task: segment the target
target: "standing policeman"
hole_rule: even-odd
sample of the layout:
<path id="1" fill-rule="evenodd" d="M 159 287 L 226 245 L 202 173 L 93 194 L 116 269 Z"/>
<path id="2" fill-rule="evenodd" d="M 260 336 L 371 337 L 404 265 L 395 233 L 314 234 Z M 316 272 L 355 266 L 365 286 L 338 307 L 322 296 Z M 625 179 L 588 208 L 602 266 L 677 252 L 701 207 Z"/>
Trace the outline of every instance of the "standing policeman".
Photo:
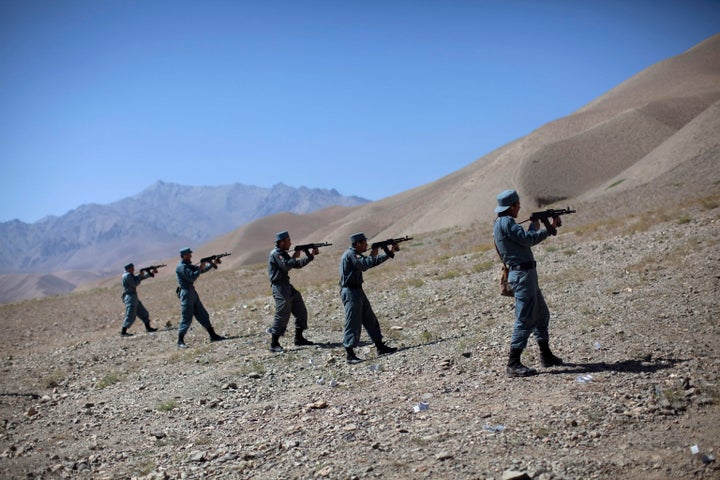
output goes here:
<path id="1" fill-rule="evenodd" d="M 535 369 L 527 367 L 521 363 L 521 355 L 531 334 L 533 334 L 539 346 L 541 363 L 544 367 L 558 366 L 563 364 L 563 360 L 553 354 L 549 346 L 549 310 L 539 285 L 536 264 L 531 248 L 543 241 L 561 225 L 560 217 L 554 217 L 550 229 L 540 229 L 540 221 L 532 220 L 527 230 L 515 222 L 521 207 L 519 196 L 515 190 L 506 190 L 497 195 L 498 206 L 494 209 L 497 216 L 493 231 L 494 240 L 501 258 L 509 266 L 508 282 L 513 286 L 515 302 L 515 317 L 506 372 L 509 377 L 525 377 L 537 374 Z"/>
<path id="2" fill-rule="evenodd" d="M 358 346 L 362 327 L 364 327 L 367 333 L 375 344 L 378 355 L 394 353 L 398 349 L 383 344 L 381 330 L 378 320 L 362 287 L 363 279 L 363 272 L 384 262 L 393 257 L 395 252 L 399 251 L 399 246 L 395 243 L 387 249 L 385 254 L 378 255 L 378 249 L 373 249 L 368 257 L 361 255 L 368 249 L 366 236 L 361 232 L 350 236 L 351 246 L 342 256 L 339 269 L 340 276 L 341 298 L 345 312 L 345 322 L 343 344 L 346 350 L 346 359 L 348 364 L 355 364 L 363 361 L 354 354 L 354 348 Z"/>
<path id="3" fill-rule="evenodd" d="M 304 338 L 303 330 L 307 329 L 307 310 L 301 294 L 290 284 L 289 271 L 294 268 L 300 269 L 310 263 L 319 252 L 317 248 L 313 249 L 312 253 L 307 252 L 306 257 L 299 259 L 301 252 L 296 250 L 291 257 L 287 252 L 292 244 L 288 231 L 283 231 L 276 234 L 275 248 L 270 252 L 268 260 L 268 273 L 272 288 L 273 297 L 275 301 L 275 314 L 272 327 L 267 331 L 272 335 L 269 349 L 273 352 L 282 352 L 283 348 L 279 343 L 279 338 L 284 335 L 291 313 L 295 318 L 295 335 L 294 344 L 298 346 L 312 345 L 315 343 Z"/>
<path id="4" fill-rule="evenodd" d="M 140 300 L 137 293 L 137 287 L 144 278 L 152 277 L 159 271 L 155 268 L 152 272 L 148 270 L 142 271 L 140 275 L 134 275 L 134 264 L 130 263 L 124 266 L 125 272 L 122 278 L 123 294 L 122 298 L 126 308 L 126 313 L 123 325 L 121 331 L 121 336 L 127 337 L 133 335 L 127 332 L 127 329 L 131 327 L 138 316 L 144 324 L 147 332 L 154 332 L 158 329 L 150 326 L 150 322 L 149 313 Z"/>
<path id="5" fill-rule="evenodd" d="M 198 321 L 209 333 L 211 342 L 223 340 L 226 338 L 219 335 L 214 331 L 210 321 L 209 314 L 203 305 L 194 287 L 194 283 L 200 274 L 204 273 L 213 268 L 216 263 L 215 261 L 203 262 L 198 266 L 191 264 L 192 252 L 191 248 L 185 248 L 180 251 L 181 260 L 176 269 L 176 274 L 179 286 L 179 297 L 181 301 L 181 320 L 178 331 L 178 341 L 177 346 L 180 348 L 187 348 L 184 339 L 186 333 L 189 328 L 194 316 Z"/>

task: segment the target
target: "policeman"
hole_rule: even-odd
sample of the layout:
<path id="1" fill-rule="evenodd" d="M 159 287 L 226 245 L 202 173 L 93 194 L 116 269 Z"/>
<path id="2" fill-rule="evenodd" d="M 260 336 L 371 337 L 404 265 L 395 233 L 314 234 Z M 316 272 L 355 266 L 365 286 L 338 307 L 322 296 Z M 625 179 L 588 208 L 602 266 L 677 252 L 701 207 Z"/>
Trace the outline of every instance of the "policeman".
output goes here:
<path id="1" fill-rule="evenodd" d="M 209 333 L 211 342 L 219 341 L 225 339 L 225 337 L 217 334 L 214 330 L 211 324 L 208 312 L 203 305 L 194 287 L 194 283 L 200 274 L 204 273 L 213 268 L 217 261 L 201 262 L 199 266 L 193 265 L 191 262 L 193 251 L 189 248 L 185 248 L 180 251 L 181 260 L 176 269 L 176 275 L 179 286 L 179 295 L 181 302 L 181 320 L 178 331 L 178 339 L 177 346 L 180 348 L 187 348 L 184 339 L 186 333 L 189 328 L 194 316 L 198 321 Z"/>
<path id="2" fill-rule="evenodd" d="M 378 355 L 390 354 L 396 352 L 398 348 L 390 347 L 383 343 L 381 329 L 377 318 L 368 299 L 363 290 L 363 272 L 384 262 L 393 257 L 395 252 L 399 251 L 399 247 L 396 243 L 388 247 L 387 253 L 378 255 L 377 247 L 371 251 L 370 256 L 362 255 L 368 248 L 366 236 L 361 232 L 353 234 L 350 238 L 351 246 L 342 256 L 339 268 L 341 292 L 341 298 L 345 312 L 345 322 L 343 342 L 346 352 L 346 359 L 348 364 L 355 364 L 363 361 L 354 354 L 354 348 L 358 346 L 362 327 L 364 327 L 367 333 L 375 344 Z"/>
<path id="3" fill-rule="evenodd" d="M 531 248 L 546 239 L 551 233 L 546 229 L 540 229 L 540 222 L 536 220 L 531 222 L 527 230 L 515 222 L 520 210 L 520 200 L 516 190 L 506 190 L 497 195 L 496 219 L 493 231 L 494 241 L 503 260 L 509 267 L 508 281 L 513 288 L 515 300 L 515 318 L 506 373 L 511 377 L 524 377 L 536 374 L 536 370 L 523 365 L 520 360 L 522 352 L 526 347 L 529 336 L 533 334 L 539 346 L 541 363 L 545 367 L 560 366 L 564 362 L 552 353 L 549 346 L 549 310 L 539 286 L 535 260 Z M 560 217 L 554 217 L 551 226 L 555 229 L 561 225 Z"/>
<path id="4" fill-rule="evenodd" d="M 294 344 L 298 346 L 313 345 L 315 343 L 303 337 L 303 330 L 307 329 L 307 310 L 301 293 L 294 288 L 289 279 L 289 270 L 302 268 L 312 261 L 319 252 L 317 248 L 313 249 L 312 253 L 308 252 L 304 258 L 300 258 L 301 251 L 295 251 L 292 256 L 287 253 L 292 243 L 289 234 L 286 230 L 276 233 L 275 240 L 275 248 L 269 253 L 268 264 L 268 273 L 275 305 L 275 313 L 272 327 L 267 331 L 272 335 L 269 349 L 273 352 L 282 352 L 283 348 L 279 343 L 279 338 L 284 335 L 291 313 L 295 318 L 295 333 Z"/>
<path id="5" fill-rule="evenodd" d="M 139 275 L 134 275 L 134 263 L 129 263 L 123 267 L 125 271 L 122 278 L 123 293 L 122 298 L 126 308 L 126 312 L 123 325 L 121 331 L 121 336 L 126 337 L 133 335 L 126 331 L 131 327 L 138 316 L 144 324 L 147 332 L 154 332 L 158 329 L 150 326 L 150 322 L 149 313 L 140 300 L 137 293 L 137 287 L 143 279 L 154 276 L 158 272 L 157 268 L 152 271 L 146 270 Z"/>

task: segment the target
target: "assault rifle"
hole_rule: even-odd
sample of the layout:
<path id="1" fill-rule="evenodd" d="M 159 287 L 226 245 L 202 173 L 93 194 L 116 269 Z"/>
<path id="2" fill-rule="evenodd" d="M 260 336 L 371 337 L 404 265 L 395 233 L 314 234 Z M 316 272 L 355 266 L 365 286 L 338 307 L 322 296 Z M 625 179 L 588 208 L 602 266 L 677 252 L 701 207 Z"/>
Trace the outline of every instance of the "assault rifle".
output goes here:
<path id="1" fill-rule="evenodd" d="M 406 236 L 399 238 L 391 238 L 383 241 L 371 243 L 370 250 L 374 250 L 380 248 L 382 248 L 390 257 L 395 256 L 387 248 L 392 245 L 396 245 L 401 242 L 408 241 L 413 239 L 413 237 Z"/>
<path id="2" fill-rule="evenodd" d="M 161 264 L 157 265 L 153 265 L 146 267 L 141 268 L 139 271 L 140 274 L 144 273 L 142 272 L 146 272 L 148 273 L 150 277 L 154 277 L 154 275 L 153 271 L 166 266 L 166 264 Z"/>
<path id="3" fill-rule="evenodd" d="M 221 258 L 228 256 L 232 255 L 231 254 L 226 252 L 226 253 L 217 254 L 202 258 L 200 261 L 201 265 L 204 262 L 211 262 L 211 264 L 213 268 L 217 269 L 217 264 L 223 263 L 221 262 Z"/>
<path id="4" fill-rule="evenodd" d="M 322 243 L 310 243 L 306 244 L 298 245 L 294 247 L 294 251 L 303 251 L 307 254 L 305 255 L 310 255 L 310 250 L 317 248 L 323 247 L 330 246 L 333 244 L 331 243 L 324 242 Z"/>
<path id="5" fill-rule="evenodd" d="M 534 221 L 538 220 L 542 222 L 551 235 L 556 235 L 557 231 L 556 228 L 551 225 L 549 221 L 550 218 L 559 217 L 562 215 L 576 213 L 576 210 L 573 210 L 568 207 L 563 209 L 548 209 L 544 211 L 533 212 L 529 218 L 520 223 L 524 223 L 528 221 Z M 558 227 L 562 224 L 559 222 Z"/>

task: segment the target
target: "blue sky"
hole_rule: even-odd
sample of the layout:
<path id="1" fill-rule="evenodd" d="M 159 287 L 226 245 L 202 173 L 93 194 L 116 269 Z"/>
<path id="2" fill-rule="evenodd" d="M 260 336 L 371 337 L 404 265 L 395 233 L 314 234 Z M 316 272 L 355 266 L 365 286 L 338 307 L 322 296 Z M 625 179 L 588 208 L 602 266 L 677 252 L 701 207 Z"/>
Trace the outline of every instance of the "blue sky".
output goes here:
<path id="1" fill-rule="evenodd" d="M 720 1 L 641 0 L 537 1 L 427 0 L 303 1 L 1 0 L 0 5 L 0 174 L 5 182 L 0 197 L 0 219 L 33 222 L 47 215 L 60 215 L 85 203 L 109 203 L 135 194 L 158 180 L 190 185 L 219 185 L 237 182 L 265 187 L 281 182 L 296 187 L 335 188 L 342 193 L 376 200 L 438 179 L 550 121 L 568 115 L 650 65 L 680 53 L 720 31 Z"/>

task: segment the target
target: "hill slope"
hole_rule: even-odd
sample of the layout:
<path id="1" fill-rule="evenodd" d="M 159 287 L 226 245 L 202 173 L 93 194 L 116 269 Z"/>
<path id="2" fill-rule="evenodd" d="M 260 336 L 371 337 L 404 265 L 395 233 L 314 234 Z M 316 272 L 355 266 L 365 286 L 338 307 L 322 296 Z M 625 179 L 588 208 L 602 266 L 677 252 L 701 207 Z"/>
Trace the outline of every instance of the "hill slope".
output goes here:
<path id="1" fill-rule="evenodd" d="M 292 274 L 293 284 L 303 292 L 310 316 L 307 337 L 319 343 L 313 347 L 292 347 L 290 336 L 282 338 L 285 354 L 270 354 L 266 331 L 274 314 L 265 265 L 213 271 L 201 277 L 196 286 L 218 332 L 230 339 L 211 344 L 196 322 L 186 338 L 189 350 L 175 348 L 179 310 L 171 276 L 144 281 L 139 293 L 160 331 L 148 336 L 137 323 L 130 338 L 119 337 L 123 309 L 116 286 L 0 307 L 0 345 L 5 357 L 0 403 L 3 431 L 0 440 L 2 478 L 271 478 L 500 479 L 505 471 L 519 471 L 534 479 L 625 478 L 632 480 L 718 478 L 720 467 L 706 456 L 719 452 L 720 388 L 720 344 L 718 292 L 720 196 L 674 210 L 669 215 L 633 216 L 577 228 L 569 225 L 535 249 L 541 284 L 552 314 L 551 331 L 554 350 L 567 364 L 528 379 L 507 379 L 504 372 L 513 318 L 512 301 L 498 295 L 496 254 L 488 242 L 488 229 L 454 231 L 451 244 L 443 233 L 421 234 L 393 260 L 367 272 L 365 288 L 379 318 L 387 342 L 401 349 L 392 356 L 377 357 L 365 334 L 358 354 L 367 361 L 354 366 L 346 365 L 341 341 L 343 313 L 336 284 L 338 252 L 323 252 L 310 266 Z M 528 366 L 539 367 L 537 348 L 532 340 L 523 357 Z M 428 404 L 427 411 L 413 411 L 421 401 Z"/>
<path id="2" fill-rule="evenodd" d="M 491 222 L 497 193 L 509 187 L 520 191 L 524 211 L 560 202 L 571 203 L 579 211 L 573 222 L 586 222 L 677 205 L 678 197 L 687 202 L 720 192 L 720 169 L 717 164 L 720 153 L 720 47 L 720 35 L 716 35 L 685 53 L 648 68 L 575 113 L 541 127 L 529 135 L 496 150 L 460 170 L 429 184 L 374 202 L 356 207 L 339 216 L 329 216 L 324 223 L 309 221 L 316 229 L 311 237 L 325 239 L 345 247 L 352 232 L 364 231 L 368 236 L 382 238 L 407 234 L 416 234 Z M 243 227 L 242 231 L 265 231 L 264 238 L 230 234 L 214 242 L 214 248 L 243 251 L 248 263 L 261 260 L 272 242 L 270 232 L 290 228 L 285 217 L 267 217 Z M 304 229 L 297 237 L 307 236 Z M 302 219 L 293 223 L 302 226 Z M 242 238 L 242 244 L 233 242 Z"/>

